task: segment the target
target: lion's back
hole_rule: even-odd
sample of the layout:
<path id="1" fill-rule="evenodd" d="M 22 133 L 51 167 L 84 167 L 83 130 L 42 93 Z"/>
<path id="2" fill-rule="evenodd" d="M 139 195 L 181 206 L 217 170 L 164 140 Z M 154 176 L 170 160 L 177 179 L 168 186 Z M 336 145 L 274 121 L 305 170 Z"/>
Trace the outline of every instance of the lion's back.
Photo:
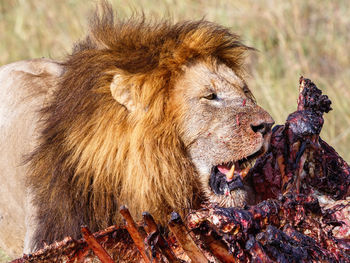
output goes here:
<path id="1" fill-rule="evenodd" d="M 30 223 L 27 212 L 32 212 L 32 207 L 28 204 L 26 199 L 27 193 L 24 182 L 24 176 L 26 172 L 26 167 L 24 164 L 25 154 L 30 153 L 34 149 L 38 132 L 39 110 L 49 99 L 57 80 L 57 76 L 61 75 L 61 66 L 57 63 L 47 59 L 35 59 L 37 60 L 20 61 L 0 67 L 0 179 L 1 183 L 0 194 L 0 248 L 4 249 L 10 256 L 16 256 L 22 253 L 23 249 L 23 244 L 26 228 Z"/>

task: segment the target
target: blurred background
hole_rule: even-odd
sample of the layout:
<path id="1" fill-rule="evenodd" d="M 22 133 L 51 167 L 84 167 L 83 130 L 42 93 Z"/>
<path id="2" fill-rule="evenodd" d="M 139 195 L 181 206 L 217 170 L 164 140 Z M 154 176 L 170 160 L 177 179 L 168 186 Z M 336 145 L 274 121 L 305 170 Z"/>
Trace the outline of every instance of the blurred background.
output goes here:
<path id="1" fill-rule="evenodd" d="M 225 25 L 241 36 L 245 44 L 257 48 L 258 52 L 250 55 L 248 59 L 249 65 L 248 70 L 250 74 L 249 84 L 259 103 L 271 113 L 277 123 L 283 124 L 288 114 L 295 110 L 298 93 L 298 80 L 301 75 L 311 79 L 331 98 L 334 110 L 327 114 L 322 136 L 333 147 L 349 162 L 350 158 L 350 71 L 350 6 L 348 0 L 288 0 L 284 1 L 274 0 L 212 0 L 126 0 L 122 1 L 110 0 L 119 16 L 126 17 L 136 10 L 143 10 L 149 16 L 171 18 L 175 21 L 202 18 Z M 98 2 L 91 0 L 49 0 L 45 1 L 33 0 L 0 0 L 0 65 L 23 59 L 46 57 L 60 60 L 70 53 L 73 43 L 83 37 L 87 31 L 88 18 Z"/>
<path id="2" fill-rule="evenodd" d="M 143 10 L 149 16 L 172 18 L 174 21 L 205 18 L 229 27 L 234 32 L 240 35 L 246 44 L 259 50 L 248 57 L 250 78 L 249 83 L 259 103 L 271 113 L 277 123 L 283 123 L 289 113 L 295 110 L 298 91 L 298 79 L 302 75 L 313 80 L 333 101 L 333 111 L 327 114 L 322 136 L 329 144 L 335 147 L 346 160 L 350 162 L 350 70 L 350 6 L 347 0 L 308 0 L 281 1 L 275 0 L 233 0 L 229 1 L 183 0 L 136 0 L 112 1 L 113 5 L 119 16 L 126 17 L 136 10 Z M 74 42 L 84 37 L 87 30 L 88 18 L 98 1 L 84 0 L 41 1 L 37 0 L 0 0 L 0 65 L 23 59 L 46 57 L 61 60 L 70 52 Z"/>
<path id="3" fill-rule="evenodd" d="M 295 110 L 298 91 L 298 80 L 301 75 L 311 79 L 331 98 L 334 110 L 327 114 L 322 136 L 332 146 L 348 161 L 350 161 L 350 74 L 350 6 L 348 0 L 292 0 L 288 1 L 270 0 L 232 0 L 228 1 L 220 0 L 211 1 L 201 0 L 111 0 L 113 5 L 119 16 L 126 17 L 136 10 L 143 10 L 148 16 L 171 17 L 174 21 L 205 18 L 228 27 L 241 36 L 245 44 L 257 48 L 258 52 L 250 55 L 248 59 L 250 76 L 249 83 L 259 103 L 271 113 L 277 123 L 283 123 L 289 113 Z M 37 0 L 0 0 L 0 65 L 23 59 L 46 57 L 60 60 L 70 53 L 73 43 L 83 37 L 87 31 L 88 18 L 98 1 L 82 0 L 41 1 Z"/>
<path id="4" fill-rule="evenodd" d="M 211 1 L 203 0 L 110 0 L 119 16 L 126 17 L 136 10 L 143 10 L 148 16 L 171 17 L 174 21 L 205 18 L 229 27 L 234 32 L 240 35 L 246 44 L 256 48 L 258 52 L 250 55 L 248 70 L 250 74 L 249 84 L 259 103 L 271 113 L 277 123 L 283 124 L 288 114 L 295 110 L 298 93 L 298 80 L 301 75 L 311 79 L 331 98 L 334 110 L 327 114 L 322 136 L 326 141 L 336 149 L 345 160 L 350 161 L 350 48 L 350 6 L 348 0 L 282 0 L 232 0 L 228 1 L 220 0 Z M 89 0 L 48 0 L 44 1 L 34 0 L 0 0 L 0 65 L 23 59 L 46 57 L 61 60 L 70 52 L 74 42 L 84 37 L 87 30 L 88 18 L 98 1 Z"/>

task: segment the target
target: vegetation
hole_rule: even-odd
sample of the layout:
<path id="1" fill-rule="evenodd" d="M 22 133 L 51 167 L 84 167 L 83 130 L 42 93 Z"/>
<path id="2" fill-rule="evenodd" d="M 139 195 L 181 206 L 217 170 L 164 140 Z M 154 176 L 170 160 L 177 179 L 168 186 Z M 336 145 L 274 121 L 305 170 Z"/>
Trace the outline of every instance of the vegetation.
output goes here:
<path id="1" fill-rule="evenodd" d="M 151 0 L 147 1 L 139 0 L 116 1 L 112 2 L 120 17 L 126 17 L 135 12 L 142 10 L 148 16 L 171 18 L 176 21 L 203 18 L 225 25 L 241 36 L 246 44 L 255 47 L 258 51 L 250 55 L 248 71 L 250 75 L 249 84 L 259 103 L 271 113 L 277 123 L 283 124 L 288 114 L 295 110 L 298 90 L 298 80 L 301 75 L 311 79 L 332 99 L 334 110 L 327 114 L 324 128 L 321 136 L 341 154 L 345 160 L 350 161 L 350 84 L 350 57 L 348 45 L 350 41 L 350 7 L 347 0 L 334 1 L 330 0 L 289 0 L 285 1 L 273 0 L 225 0 Z M 74 0 L 52 1 L 22 0 L 0 0 L 0 65 L 19 60 L 40 57 L 47 57 L 55 59 L 62 59 L 70 52 L 74 42 L 83 37 L 87 29 L 88 17 L 98 1 Z M 0 262 L 6 260 L 0 253 Z"/>
<path id="2" fill-rule="evenodd" d="M 0 249 L 0 262 L 2 263 L 3 262 L 7 262 L 11 260 L 6 254 L 5 252 L 1 250 L 1 247 Z"/>

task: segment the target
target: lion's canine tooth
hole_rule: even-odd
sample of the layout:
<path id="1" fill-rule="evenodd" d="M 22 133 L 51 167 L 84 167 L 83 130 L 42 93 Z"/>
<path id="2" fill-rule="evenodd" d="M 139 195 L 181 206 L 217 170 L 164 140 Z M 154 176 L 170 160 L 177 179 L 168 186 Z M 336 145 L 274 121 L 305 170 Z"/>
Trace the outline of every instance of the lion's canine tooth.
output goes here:
<path id="1" fill-rule="evenodd" d="M 231 181 L 232 180 L 234 176 L 235 166 L 236 165 L 232 164 L 231 168 L 227 174 L 226 173 L 226 177 L 227 181 Z"/>
<path id="2" fill-rule="evenodd" d="M 242 180 L 245 178 L 248 173 L 250 169 L 249 165 L 248 167 L 247 167 L 240 172 L 240 176 Z"/>
<path id="3" fill-rule="evenodd" d="M 257 158 L 255 158 L 252 163 L 252 167 L 256 164 Z"/>
<path id="4" fill-rule="evenodd" d="M 246 167 L 249 168 L 247 167 L 251 168 L 252 166 L 251 162 L 249 162 Z"/>
<path id="5" fill-rule="evenodd" d="M 249 160 L 247 166 L 247 167 L 251 167 L 252 165 L 252 160 Z"/>

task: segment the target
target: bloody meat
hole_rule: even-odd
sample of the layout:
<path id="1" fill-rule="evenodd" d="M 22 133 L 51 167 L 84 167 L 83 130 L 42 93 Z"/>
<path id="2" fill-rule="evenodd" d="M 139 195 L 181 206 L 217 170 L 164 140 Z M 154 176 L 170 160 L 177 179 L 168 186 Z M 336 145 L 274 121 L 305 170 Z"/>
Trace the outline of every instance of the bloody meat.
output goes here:
<path id="1" fill-rule="evenodd" d="M 87 236 L 93 246 L 83 239 L 77 241 L 70 238 L 54 243 L 31 255 L 27 255 L 13 262 L 80 262 L 89 261 L 95 254 L 103 262 L 110 262 L 102 247 L 118 262 L 190 262 L 218 261 L 226 262 L 350 262 L 350 168 L 334 149 L 319 137 L 324 122 L 323 115 L 331 110 L 331 101 L 309 80 L 301 77 L 297 110 L 289 115 L 284 125 L 278 125 L 273 128 L 270 149 L 258 159 L 247 175 L 256 192 L 257 204 L 241 208 L 224 208 L 212 203 L 204 205 L 202 209 L 191 211 L 183 221 L 177 213 L 172 214 L 168 232 L 157 226 L 150 214 L 143 213 L 144 222 L 137 225 L 125 206 L 120 209 L 126 221 L 126 227 L 112 227 Z"/>

